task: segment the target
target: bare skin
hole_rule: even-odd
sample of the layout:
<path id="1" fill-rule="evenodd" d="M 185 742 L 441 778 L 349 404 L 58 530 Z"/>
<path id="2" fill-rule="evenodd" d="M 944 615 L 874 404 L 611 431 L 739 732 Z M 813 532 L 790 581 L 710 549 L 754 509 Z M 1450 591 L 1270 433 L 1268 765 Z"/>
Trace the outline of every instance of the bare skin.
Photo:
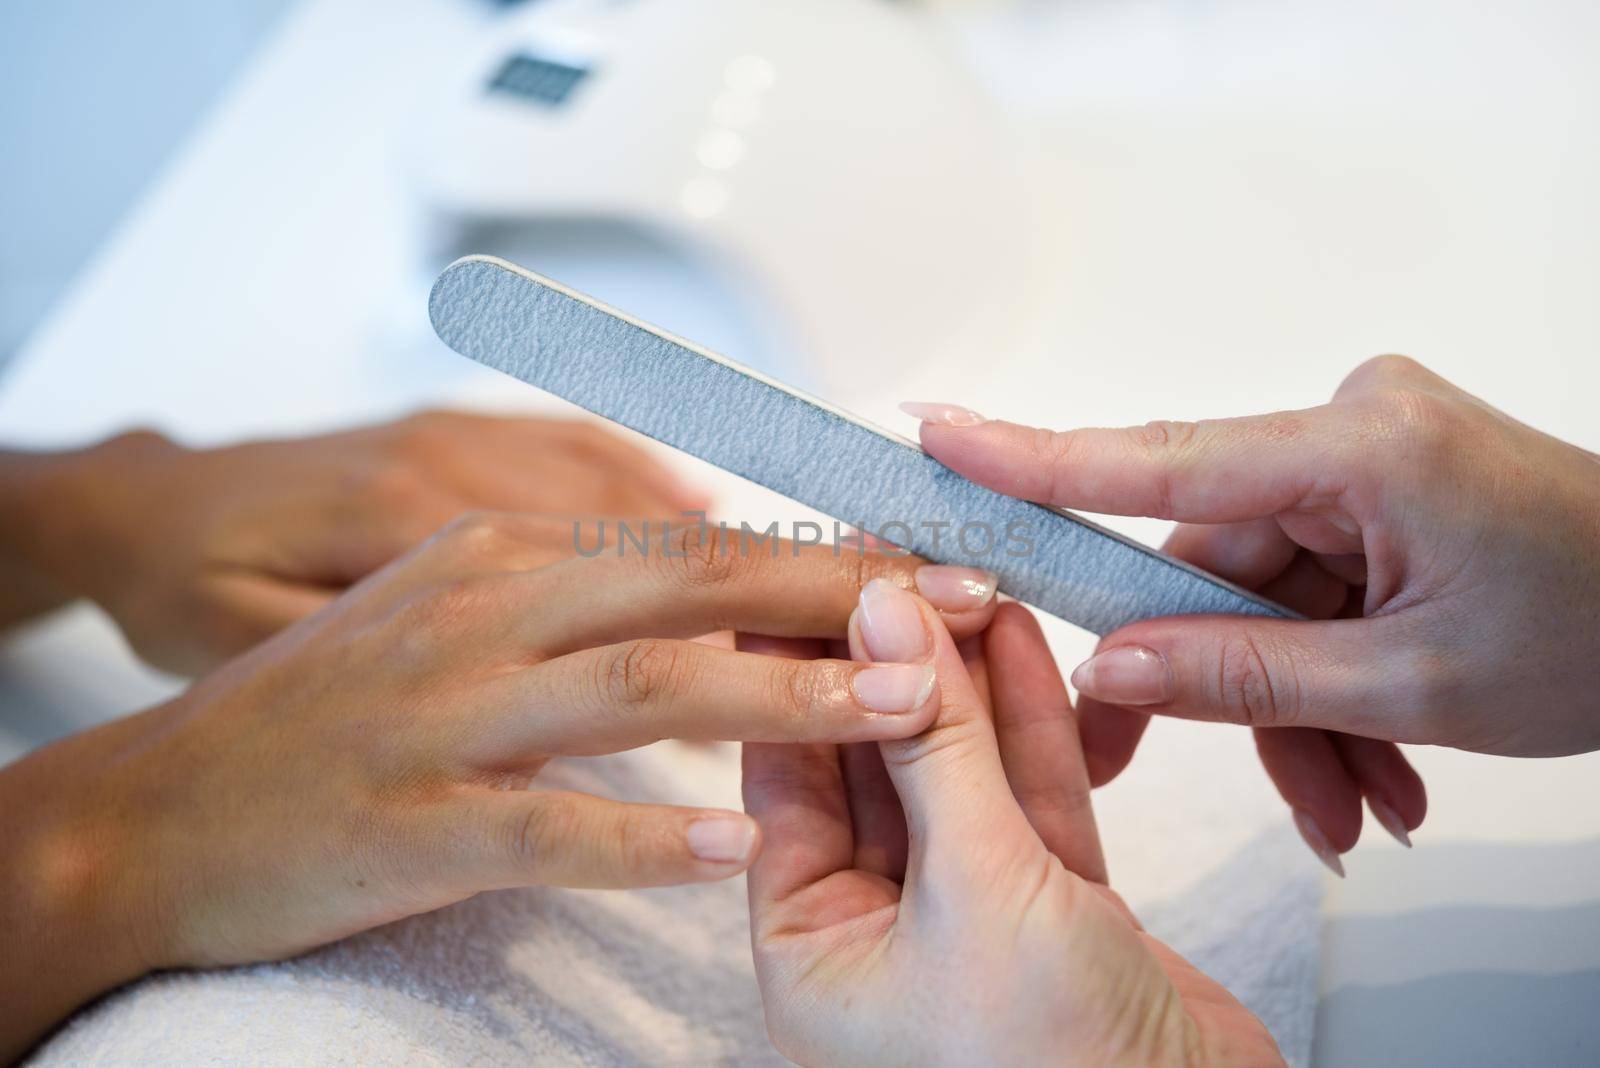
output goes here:
<path id="1" fill-rule="evenodd" d="M 16 1056 L 81 1003 L 151 970 L 275 959 L 490 889 L 537 884 L 577 887 L 635 887 L 720 879 L 743 871 L 760 850 L 760 828 L 744 814 L 632 803 L 539 788 L 538 773 L 554 757 L 610 753 L 669 738 L 837 743 L 904 737 L 927 727 L 940 704 L 936 675 L 928 664 L 866 665 L 842 659 L 801 662 L 715 647 L 691 638 L 720 630 L 843 638 L 862 583 L 879 577 L 901 588 L 949 588 L 951 576 L 911 558 L 814 549 L 738 555 L 693 527 L 673 535 L 667 551 L 549 561 L 551 537 L 571 537 L 568 522 L 508 514 L 471 514 L 326 606 L 203 679 L 174 701 L 36 751 L 0 773 L 0 926 L 8 933 L 0 964 L 0 1062 Z M 974 634 L 990 621 L 994 603 L 959 591 L 944 619 L 957 634 Z"/>
<path id="2" fill-rule="evenodd" d="M 151 432 L 130 433 L 80 451 L 52 454 L 0 453 L 0 623 L 0 628 L 82 596 L 96 602 L 114 617 L 137 652 L 154 665 L 185 674 L 200 674 L 325 604 L 347 587 L 409 550 L 462 512 L 485 509 L 581 517 L 675 518 L 706 503 L 639 448 L 589 423 L 431 412 L 380 426 L 317 437 L 191 451 Z"/>
<path id="3" fill-rule="evenodd" d="M 1241 418 L 1056 432 L 992 420 L 953 405 L 914 405 L 925 449 L 953 469 L 1000 492 L 1066 507 L 1179 520 L 1167 549 L 1303 612 L 1309 623 L 1202 616 L 1145 621 L 1104 636 L 1094 658 L 1074 671 L 1091 777 L 1103 783 L 1126 766 L 1152 713 L 1254 726 L 1262 761 L 1313 848 L 1334 869 L 1359 836 L 1363 796 L 1379 821 L 1403 841 L 1423 820 L 1427 803 L 1421 781 L 1394 743 L 1421 743 L 1518 756 L 1570 755 L 1600 746 L 1600 457 L 1524 426 L 1405 357 L 1381 357 L 1359 366 L 1324 407 Z"/>
<path id="4" fill-rule="evenodd" d="M 888 655 L 934 664 L 940 677 L 941 706 L 931 728 L 911 738 L 872 744 L 746 745 L 743 773 L 747 810 L 761 822 L 767 843 L 749 876 L 753 944 L 770 1036 L 781 1052 L 805 1065 L 1280 1065 L 1282 1058 L 1263 1026 L 1221 987 L 1143 931 L 1109 886 L 1089 800 L 1089 778 L 1064 684 L 1036 623 L 1021 605 L 1003 604 L 982 638 L 956 644 L 927 604 L 898 589 L 868 586 L 850 626 L 850 650 L 859 658 Z M 819 654 L 801 645 L 789 655 Z"/>

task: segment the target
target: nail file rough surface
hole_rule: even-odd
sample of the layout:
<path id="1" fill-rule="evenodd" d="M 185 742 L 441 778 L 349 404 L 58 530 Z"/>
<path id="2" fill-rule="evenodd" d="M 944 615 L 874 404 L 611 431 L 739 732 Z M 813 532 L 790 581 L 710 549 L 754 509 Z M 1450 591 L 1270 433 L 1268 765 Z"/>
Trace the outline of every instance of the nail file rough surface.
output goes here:
<path id="1" fill-rule="evenodd" d="M 940 563 L 973 565 L 997 573 L 1001 590 L 1097 634 L 1152 617 L 1201 613 L 1294 616 L 1277 605 L 1069 513 L 1007 497 L 970 482 L 939 464 L 918 446 L 502 260 L 470 256 L 451 265 L 437 280 L 430 299 L 430 316 L 439 337 L 455 351 L 614 421 Z M 1023 530 L 1032 540 L 1024 554 L 1020 538 L 1006 535 Z M 987 547 L 983 523 L 994 537 Z"/>

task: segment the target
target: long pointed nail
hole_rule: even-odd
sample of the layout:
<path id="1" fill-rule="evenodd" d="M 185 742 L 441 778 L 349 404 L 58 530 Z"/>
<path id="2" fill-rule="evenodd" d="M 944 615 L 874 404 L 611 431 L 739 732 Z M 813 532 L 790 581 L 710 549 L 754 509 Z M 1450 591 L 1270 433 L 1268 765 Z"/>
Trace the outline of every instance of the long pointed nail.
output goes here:
<path id="1" fill-rule="evenodd" d="M 1378 798 L 1368 797 L 1367 804 L 1373 816 L 1384 829 L 1401 844 L 1409 849 L 1412 845 L 1407 827 L 1396 811 L 1386 803 Z"/>
<path id="2" fill-rule="evenodd" d="M 901 411 L 924 422 L 948 427 L 967 427 L 979 425 L 987 421 L 985 417 L 974 411 L 962 406 L 937 402 L 904 402 L 899 405 Z"/>
<path id="3" fill-rule="evenodd" d="M 1139 706 L 1167 703 L 1173 699 L 1174 687 L 1171 669 L 1165 657 L 1158 651 L 1141 646 L 1123 646 L 1100 652 L 1077 667 L 1071 675 L 1071 684 L 1083 695 L 1110 705 Z"/>
<path id="4" fill-rule="evenodd" d="M 924 659 L 932 647 L 917 600 L 913 595 L 885 579 L 874 579 L 862 589 L 859 599 L 859 620 L 862 639 L 871 658 L 876 661 L 916 663 Z"/>
<path id="5" fill-rule="evenodd" d="M 974 568 L 945 565 L 926 565 L 917 569 L 914 577 L 919 593 L 932 605 L 941 611 L 953 613 L 972 611 L 986 606 L 994 597 L 996 586 L 996 576 L 989 572 Z"/>
<path id="6" fill-rule="evenodd" d="M 1316 820 L 1305 811 L 1296 809 L 1293 813 L 1294 822 L 1301 836 L 1311 850 L 1328 869 L 1341 878 L 1346 877 L 1341 858 L 1323 832 Z"/>

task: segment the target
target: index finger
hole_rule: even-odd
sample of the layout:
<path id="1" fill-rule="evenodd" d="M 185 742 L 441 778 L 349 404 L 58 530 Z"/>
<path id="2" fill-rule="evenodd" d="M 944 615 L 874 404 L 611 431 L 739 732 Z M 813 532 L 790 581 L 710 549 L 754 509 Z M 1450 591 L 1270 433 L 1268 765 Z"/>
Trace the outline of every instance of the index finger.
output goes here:
<path id="1" fill-rule="evenodd" d="M 1001 493 L 1051 505 L 1108 514 L 1154 517 L 1196 523 L 1238 522 L 1301 507 L 1325 495 L 1332 501 L 1339 491 L 1345 446 L 1326 407 L 1240 418 L 1186 422 L 1158 421 L 1138 427 L 1053 431 L 975 416 L 954 423 L 925 420 L 919 431 L 925 451 L 961 475 Z M 914 414 L 931 409 L 911 405 Z"/>
<path id="2" fill-rule="evenodd" d="M 642 550 L 619 539 L 619 552 L 565 562 L 514 579 L 513 597 L 529 606 L 522 618 L 521 639 L 547 656 L 642 637 L 686 637 L 724 629 L 780 637 L 843 638 L 861 590 L 874 579 L 885 579 L 904 589 L 919 592 L 939 609 L 945 625 L 958 635 L 980 632 L 994 614 L 994 576 L 973 568 L 930 565 L 915 557 L 824 545 L 804 546 L 782 539 L 757 541 L 737 532 L 708 525 L 674 530 L 652 525 L 657 534 Z"/>

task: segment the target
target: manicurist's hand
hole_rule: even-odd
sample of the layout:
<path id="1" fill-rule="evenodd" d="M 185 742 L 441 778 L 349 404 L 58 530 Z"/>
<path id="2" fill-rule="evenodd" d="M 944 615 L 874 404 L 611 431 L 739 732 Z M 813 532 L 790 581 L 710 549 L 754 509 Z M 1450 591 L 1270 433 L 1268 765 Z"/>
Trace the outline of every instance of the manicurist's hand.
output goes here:
<path id="1" fill-rule="evenodd" d="M 959 649 L 926 603 L 894 585 L 874 583 L 864 590 L 850 626 L 851 649 L 861 658 L 932 665 L 939 680 L 940 708 L 932 726 L 914 737 L 877 744 L 746 745 L 744 771 L 745 807 L 762 824 L 766 844 L 749 874 L 753 943 L 770 1036 L 781 1052 L 805 1065 L 1280 1065 L 1275 1045 L 1260 1023 L 1229 994 L 1142 930 L 1108 886 L 1089 800 L 1089 783 L 1064 685 L 1033 617 L 1017 604 L 1002 605 L 977 648 Z M 978 672 L 977 685 L 962 660 L 966 651 Z"/>
<path id="2" fill-rule="evenodd" d="M 184 673 L 203 672 L 327 602 L 341 590 L 413 547 L 457 514 L 483 509 L 575 516 L 671 517 L 705 504 L 642 450 L 588 423 L 436 412 L 354 432 L 192 451 L 152 433 L 127 434 L 77 452 L 57 454 L 0 453 L 0 499 L 8 519 L 0 537 L 0 626 L 79 596 L 95 600 L 114 617 L 140 655 L 159 666 Z"/>
<path id="3" fill-rule="evenodd" d="M 1312 617 L 1309 622 L 1226 617 L 1171 618 L 1138 623 L 1108 635 L 1071 678 L 1080 691 L 1085 745 L 1095 780 L 1111 778 L 1129 759 L 1149 712 L 1254 725 L 1262 758 L 1308 841 L 1334 869 L 1360 833 L 1362 794 L 1381 823 L 1403 841 L 1425 815 L 1423 787 L 1393 742 L 1425 743 L 1524 756 L 1568 754 L 1600 748 L 1600 458 L 1516 422 L 1402 356 L 1382 357 L 1358 367 L 1324 407 L 1245 418 L 1052 432 L 991 420 L 949 405 L 911 405 L 926 449 L 949 467 L 1000 492 L 1069 508 L 1180 520 L 1167 550 Z"/>
<path id="4" fill-rule="evenodd" d="M 667 738 L 833 743 L 906 737 L 928 725 L 939 702 L 938 683 L 924 657 L 899 664 L 784 660 L 686 640 L 716 630 L 843 638 L 862 583 L 875 577 L 942 597 L 953 630 L 972 634 L 992 618 L 991 585 L 978 596 L 965 569 L 927 568 L 908 558 L 764 546 L 748 553 L 692 526 L 644 554 L 607 554 L 543 566 L 550 529 L 570 532 L 569 523 L 505 515 L 468 516 L 329 606 L 211 674 L 172 702 L 43 749 L 0 772 L 0 928 L 7 932 L 0 966 L 0 1062 L 87 998 L 152 969 L 274 959 L 490 889 L 536 884 L 576 887 L 635 887 L 720 879 L 742 871 L 760 849 L 758 824 L 742 813 L 635 804 L 539 787 L 538 772 L 554 756 L 612 753 Z"/>

